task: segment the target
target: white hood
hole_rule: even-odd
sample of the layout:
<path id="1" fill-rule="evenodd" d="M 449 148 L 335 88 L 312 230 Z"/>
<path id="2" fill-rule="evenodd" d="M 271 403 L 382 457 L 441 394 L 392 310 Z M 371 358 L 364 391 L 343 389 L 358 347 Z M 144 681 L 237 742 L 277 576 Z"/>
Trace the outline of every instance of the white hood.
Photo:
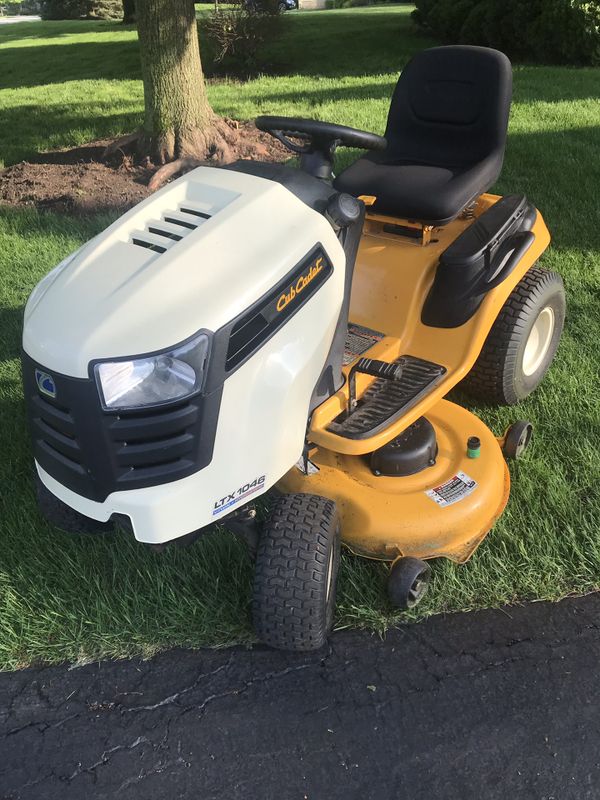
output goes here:
<path id="1" fill-rule="evenodd" d="M 253 303 L 284 277 L 319 240 L 334 258 L 341 257 L 341 247 L 328 221 L 276 182 L 234 171 L 200 167 L 136 206 L 40 282 L 26 304 L 23 347 L 32 359 L 52 370 L 76 377 L 87 377 L 89 361 L 147 353 L 167 348 L 190 337 L 200 329 L 216 330 Z"/>

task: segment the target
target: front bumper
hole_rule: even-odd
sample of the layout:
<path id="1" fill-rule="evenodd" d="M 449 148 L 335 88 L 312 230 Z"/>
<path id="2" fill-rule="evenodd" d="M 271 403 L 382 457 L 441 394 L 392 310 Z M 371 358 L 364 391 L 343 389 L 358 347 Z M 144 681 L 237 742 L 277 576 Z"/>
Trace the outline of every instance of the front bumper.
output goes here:
<path id="1" fill-rule="evenodd" d="M 199 497 L 198 473 L 178 481 L 140 489 L 115 492 L 111 494 L 103 501 L 95 501 L 79 495 L 56 480 L 36 461 L 35 465 L 40 479 L 50 492 L 67 505 L 85 516 L 100 522 L 107 522 L 115 515 L 129 517 L 135 538 L 139 541 L 150 544 L 161 544 L 180 537 L 206 526 L 214 522 L 208 507 L 204 509 Z M 203 471 L 202 476 L 203 489 L 207 485 Z"/>

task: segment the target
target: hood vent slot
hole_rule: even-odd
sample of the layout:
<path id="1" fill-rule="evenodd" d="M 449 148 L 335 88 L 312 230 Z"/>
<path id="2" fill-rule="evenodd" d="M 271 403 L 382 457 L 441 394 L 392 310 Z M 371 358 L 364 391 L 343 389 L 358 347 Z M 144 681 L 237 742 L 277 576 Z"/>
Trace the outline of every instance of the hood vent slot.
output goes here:
<path id="1" fill-rule="evenodd" d="M 173 232 L 169 230 L 162 229 L 156 226 L 149 225 L 147 230 L 151 233 L 176 241 L 180 241 L 183 237 L 182 235 Z"/>
<path id="2" fill-rule="evenodd" d="M 191 215 L 205 219 L 210 219 L 211 215 L 196 208 L 189 206 L 181 206 L 179 210 L 183 213 Z"/>
<path id="3" fill-rule="evenodd" d="M 184 219 L 178 216 L 172 215 L 165 215 L 164 218 L 165 221 L 175 225 L 181 226 L 190 230 L 197 229 L 198 225 L 194 223 Z"/>
<path id="4" fill-rule="evenodd" d="M 132 236 L 132 242 L 133 244 L 150 250 L 159 253 L 164 253 L 168 248 L 150 241 L 147 241 L 136 236 Z"/>
<path id="5" fill-rule="evenodd" d="M 211 218 L 210 214 L 186 201 L 174 211 L 165 212 L 160 219 L 151 220 L 146 226 L 145 230 L 136 232 L 131 235 L 131 243 L 160 254 L 165 252 Z"/>

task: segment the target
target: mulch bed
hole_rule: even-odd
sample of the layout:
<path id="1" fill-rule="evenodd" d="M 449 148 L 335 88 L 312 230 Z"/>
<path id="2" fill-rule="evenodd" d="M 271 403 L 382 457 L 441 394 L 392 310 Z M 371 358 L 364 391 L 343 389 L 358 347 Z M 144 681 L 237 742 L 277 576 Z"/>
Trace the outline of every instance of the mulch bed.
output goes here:
<path id="1" fill-rule="evenodd" d="M 79 214 L 96 213 L 111 210 L 124 210 L 131 207 L 149 195 L 148 182 L 155 171 L 151 164 L 137 162 L 129 152 L 118 151 L 107 160 L 103 159 L 104 150 L 113 140 L 100 140 L 77 148 L 40 153 L 30 161 L 17 164 L 0 171 L 0 204 Z M 233 148 L 235 159 L 250 159 L 262 161 L 285 161 L 290 153 L 270 135 L 257 130 L 253 123 L 228 122 L 239 135 Z"/>

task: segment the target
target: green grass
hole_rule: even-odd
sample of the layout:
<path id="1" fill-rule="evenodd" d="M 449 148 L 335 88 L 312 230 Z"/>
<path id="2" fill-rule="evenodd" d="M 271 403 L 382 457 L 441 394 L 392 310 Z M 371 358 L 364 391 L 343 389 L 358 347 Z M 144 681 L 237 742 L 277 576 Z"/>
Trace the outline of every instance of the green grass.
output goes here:
<path id="1" fill-rule="evenodd" d="M 444 561 L 436 563 L 432 591 L 412 619 L 439 612 L 470 609 L 594 590 L 600 586 L 600 404 L 598 397 L 600 222 L 598 207 L 600 123 L 599 70 L 525 66 L 515 68 L 515 96 L 505 168 L 497 190 L 526 192 L 542 211 L 555 238 L 542 266 L 559 270 L 565 278 L 569 307 L 567 326 L 557 360 L 540 390 L 518 408 L 497 410 L 473 407 L 498 432 L 514 418 L 531 418 L 538 430 L 532 452 L 512 470 L 513 490 L 507 512 L 471 561 L 461 568 Z M 22 306 L 35 283 L 58 260 L 107 224 L 105 217 L 88 220 L 4 209 L 0 218 L 0 666 L 12 668 L 41 660 L 52 662 L 147 653 L 172 645 L 222 645 L 253 641 L 249 621 L 250 564 L 241 545 L 226 534 L 207 537 L 189 549 L 156 555 L 124 535 L 113 539 L 70 538 L 40 521 L 33 502 L 30 455 L 20 384 L 18 359 Z M 11 25 L 0 30 L 0 158 L 11 164 L 39 149 L 78 144 L 91 139 L 127 132 L 139 124 L 143 104 L 134 32 L 108 23 L 74 22 Z M 407 7 L 383 7 L 287 15 L 283 36 L 272 48 L 272 62 L 280 64 L 279 74 L 245 83 L 211 82 L 210 97 L 217 112 L 246 119 L 262 112 L 305 114 L 382 132 L 393 83 L 410 53 L 431 43 L 410 26 Z M 380 632 L 399 619 L 385 601 L 385 567 L 344 556 L 338 596 L 338 626 L 364 626 Z"/>

